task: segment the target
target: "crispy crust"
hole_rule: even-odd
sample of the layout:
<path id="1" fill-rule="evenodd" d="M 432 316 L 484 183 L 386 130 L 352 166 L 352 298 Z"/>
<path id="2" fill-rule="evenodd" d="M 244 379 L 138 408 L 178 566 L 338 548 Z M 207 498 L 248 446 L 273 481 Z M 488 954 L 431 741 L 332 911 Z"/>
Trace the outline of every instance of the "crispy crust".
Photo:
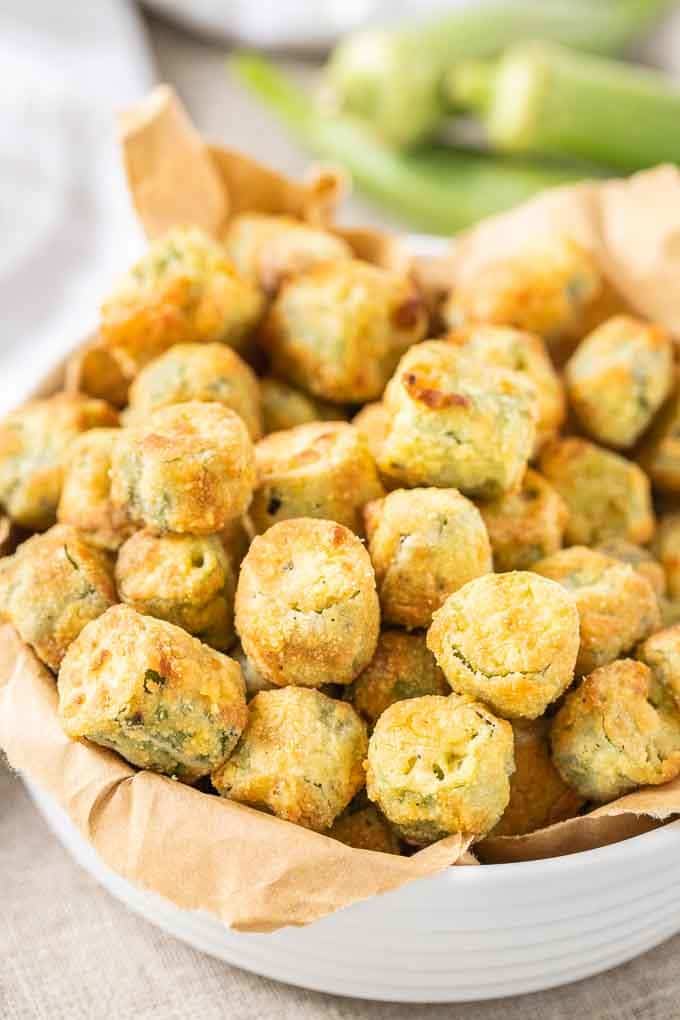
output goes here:
<path id="1" fill-rule="evenodd" d="M 355 848 L 393 854 L 400 854 L 400 848 L 399 841 L 386 819 L 375 806 L 371 805 L 356 811 L 345 814 L 338 818 L 328 832 L 328 836 Z"/>
<path id="2" fill-rule="evenodd" d="M 637 452 L 637 458 L 641 466 L 648 474 L 655 489 L 665 493 L 680 493 L 680 392 L 677 387 L 677 378 L 675 392 L 667 401 L 651 428 L 644 438 Z"/>
<path id="3" fill-rule="evenodd" d="M 661 564 L 665 574 L 668 594 L 671 599 L 676 599 L 680 597 L 680 513 L 671 513 L 663 516 L 660 520 L 652 547 Z"/>
<path id="4" fill-rule="evenodd" d="M 63 482 L 57 513 L 59 522 L 75 526 L 92 545 L 112 551 L 116 551 L 132 532 L 134 526 L 129 521 L 124 511 L 114 506 L 111 500 L 111 487 L 110 472 L 113 449 L 121 434 L 121 429 L 97 428 L 83 433 L 71 442 L 66 455 Z"/>
<path id="5" fill-rule="evenodd" d="M 296 426 L 312 422 L 342 420 L 345 416 L 342 407 L 324 402 L 304 393 L 295 387 L 271 376 L 260 379 L 260 392 L 264 434 L 286 430 Z"/>
<path id="6" fill-rule="evenodd" d="M 646 664 L 651 670 L 654 682 L 662 686 L 675 700 L 680 709 L 680 624 L 677 623 L 653 634 L 636 649 L 636 658 Z"/>
<path id="7" fill-rule="evenodd" d="M 494 569 L 499 572 L 530 569 L 536 561 L 561 549 L 569 514 L 566 504 L 553 486 L 536 471 L 527 468 L 520 489 L 490 501 L 479 501 L 478 508 L 488 532 L 493 555 Z"/>
<path id="8" fill-rule="evenodd" d="M 594 547 L 597 551 L 631 565 L 636 572 L 647 579 L 658 597 L 664 596 L 666 592 L 666 576 L 663 567 L 647 549 L 623 539 L 611 539 Z"/>

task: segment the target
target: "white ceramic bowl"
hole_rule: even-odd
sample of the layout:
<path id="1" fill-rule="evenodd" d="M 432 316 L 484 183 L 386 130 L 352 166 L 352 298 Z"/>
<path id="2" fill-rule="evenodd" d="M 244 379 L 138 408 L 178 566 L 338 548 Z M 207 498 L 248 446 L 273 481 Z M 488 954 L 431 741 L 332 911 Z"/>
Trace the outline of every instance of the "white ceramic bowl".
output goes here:
<path id="1" fill-rule="evenodd" d="M 28 783 L 35 804 L 73 857 L 117 899 L 158 927 L 202 951 L 260 975 L 325 992 L 371 999 L 411 1002 L 445 1002 L 472 1001 L 545 989 L 596 974 L 630 959 L 680 931 L 680 821 L 608 847 L 544 861 L 479 867 L 459 867 L 346 909 L 305 928 L 288 928 L 273 934 L 233 933 L 211 915 L 183 911 L 157 896 L 132 885 L 108 869 L 62 811 L 46 795 Z"/>

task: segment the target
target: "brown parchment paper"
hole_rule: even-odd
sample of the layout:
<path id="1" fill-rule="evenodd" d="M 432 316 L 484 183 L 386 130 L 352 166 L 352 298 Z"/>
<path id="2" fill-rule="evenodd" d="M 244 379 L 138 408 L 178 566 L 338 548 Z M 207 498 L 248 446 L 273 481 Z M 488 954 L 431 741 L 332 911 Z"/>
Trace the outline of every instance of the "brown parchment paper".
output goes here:
<path id="1" fill-rule="evenodd" d="M 208 910 L 236 929 L 264 931 L 309 923 L 344 906 L 438 872 L 454 863 L 470 865 L 536 859 L 577 852 L 638 835 L 680 813 L 680 778 L 664 786 L 638 791 L 588 814 L 523 837 L 489 838 L 469 851 L 466 837 L 453 836 L 408 858 L 352 849 L 324 836 L 147 772 L 137 772 L 115 754 L 91 744 L 71 742 L 58 726 L 56 682 L 10 626 L 0 627 L 0 742 L 11 764 L 54 797 L 112 870 L 187 909 Z M 153 238 L 173 225 L 195 223 L 219 238 L 235 213 L 250 210 L 286 213 L 345 235 L 358 256 L 382 265 L 409 268 L 434 293 L 450 287 L 492 259 L 533 247 L 557 232 L 591 249 L 608 280 L 630 307 L 680 333 L 680 174 L 666 166 L 623 181 L 589 183 L 553 190 L 512 211 L 485 222 L 456 241 L 449 254 L 415 263 L 405 245 L 380 231 L 336 228 L 333 217 L 345 186 L 341 173 L 317 169 L 301 182 L 293 181 L 235 152 L 203 141 L 170 88 L 162 87 L 121 119 L 121 146 L 133 201 L 146 235 Z M 36 393 L 47 394 L 65 384 L 78 387 L 78 358 L 36 383 Z M 90 339 L 80 350 L 95 352 Z"/>

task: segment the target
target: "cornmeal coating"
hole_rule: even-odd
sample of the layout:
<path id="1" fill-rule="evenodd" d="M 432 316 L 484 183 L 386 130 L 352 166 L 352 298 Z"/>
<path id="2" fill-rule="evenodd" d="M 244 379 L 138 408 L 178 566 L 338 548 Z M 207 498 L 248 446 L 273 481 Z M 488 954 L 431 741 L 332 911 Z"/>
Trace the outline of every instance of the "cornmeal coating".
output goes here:
<path id="1" fill-rule="evenodd" d="M 242 276 L 254 282 L 269 295 L 278 290 L 282 282 L 322 263 L 352 258 L 352 251 L 349 245 L 341 238 L 288 216 L 253 213 L 245 213 L 237 216 L 232 220 L 224 238 L 224 243 L 227 253 Z"/>
<path id="2" fill-rule="evenodd" d="M 385 403 L 390 416 L 389 430 L 382 444 L 378 460 L 381 472 L 407 487 L 422 485 L 459 488 L 465 495 L 492 498 L 519 485 L 534 445 L 537 410 L 535 389 L 529 381 L 518 373 L 490 365 L 486 366 L 462 354 L 458 348 L 444 341 L 428 341 L 411 348 L 401 360 L 385 394 Z"/>
<path id="3" fill-rule="evenodd" d="M 650 668 L 654 683 L 659 684 L 671 695 L 680 710 L 680 623 L 676 623 L 653 634 L 645 641 L 639 645 L 636 651 L 636 658 L 644 663 Z"/>
<path id="4" fill-rule="evenodd" d="M 466 695 L 451 694 L 447 697 L 433 695 L 399 701 L 391 706 L 380 716 L 369 742 L 367 772 L 367 790 L 369 798 L 376 803 L 403 839 L 415 845 L 426 845 L 453 833 L 470 834 L 477 840 L 487 834 L 499 820 L 509 801 L 509 777 L 514 770 L 512 729 L 509 723 L 496 718 L 487 708 Z"/>
<path id="5" fill-rule="evenodd" d="M 540 460 L 540 470 L 563 498 L 570 512 L 564 540 L 569 544 L 594 545 L 612 538 L 622 538 L 634 543 L 646 543 L 652 536 L 656 525 L 652 506 L 649 479 L 638 466 L 624 457 L 577 437 L 568 437 L 550 443 L 543 451 Z"/>
<path id="6" fill-rule="evenodd" d="M 660 627 L 658 600 L 649 581 L 629 565 L 595 550 L 573 545 L 535 563 L 532 570 L 562 585 L 574 598 L 580 618 L 580 645 L 576 668 L 577 674 L 585 674 L 616 659 L 630 651 L 638 641 L 643 640 Z"/>
<path id="7" fill-rule="evenodd" d="M 175 625 L 136 612 L 129 606 L 117 605 L 84 629 L 64 659 L 59 675 L 59 715 L 63 729 L 73 739 L 86 739 L 118 752 L 133 765 L 193 782 L 219 766 L 233 750 L 248 720 L 241 670 L 235 661 L 207 646 Z"/>
<path id="8" fill-rule="evenodd" d="M 680 772 L 680 712 L 660 687 L 653 684 L 650 670 L 644 664 L 630 660 L 619 660 L 596 670 L 584 679 L 578 688 L 568 694 L 563 705 L 553 720 L 551 735 L 553 760 L 564 780 L 586 799 L 603 802 L 610 801 L 642 785 L 657 785 L 675 778 Z"/>
<path id="9" fill-rule="evenodd" d="M 216 401 L 236 412 L 243 420 L 254 441 L 262 435 L 262 422 L 258 381 L 253 371 L 234 350 L 222 343 L 177 344 L 148 364 L 139 374 L 130 388 L 130 418 L 132 422 L 146 420 L 150 412 L 169 405 L 191 401 Z"/>
<path id="10" fill-rule="evenodd" d="M 219 533 L 220 541 L 236 575 L 241 563 L 249 548 L 254 532 L 249 518 L 246 514 L 243 518 L 236 518 L 228 522 Z"/>
<path id="11" fill-rule="evenodd" d="M 373 402 L 365 405 L 352 419 L 352 423 L 363 435 L 376 462 L 380 460 L 382 445 L 389 431 L 390 423 L 390 416 L 388 410 L 382 402 Z"/>
<path id="12" fill-rule="evenodd" d="M 152 243 L 146 253 L 120 282 L 101 308 L 100 332 L 106 346 L 114 350 L 124 375 L 132 379 L 142 366 L 177 343 L 221 341 L 239 349 L 258 323 L 264 307 L 263 296 L 256 286 L 239 275 L 221 245 L 197 228 L 175 228 Z"/>
<path id="13" fill-rule="evenodd" d="M 370 805 L 357 811 L 346 813 L 339 817 L 326 834 L 330 837 L 357 849 L 370 850 L 386 853 L 399 854 L 400 850 L 399 840 L 384 817 L 374 806 Z"/>
<path id="14" fill-rule="evenodd" d="M 379 398 L 400 357 L 409 346 L 423 338 L 427 324 L 427 311 L 409 278 L 352 258 L 319 265 L 285 282 L 273 304 L 263 330 L 263 341 L 271 356 L 274 373 L 317 396 L 336 403 L 369 401 Z"/>
<path id="15" fill-rule="evenodd" d="M 51 669 L 56 671 L 70 645 L 88 623 L 103 614 L 116 600 L 111 567 L 106 554 L 87 543 L 74 527 L 60 524 L 23 542 L 12 556 L 2 560 L 2 573 L 0 577 L 0 618 L 12 623 L 24 641 L 31 645 L 38 657 Z"/>
<path id="16" fill-rule="evenodd" d="M 641 466 L 650 477 L 654 489 L 664 493 L 680 493 L 680 392 L 676 384 L 676 389 L 656 418 L 648 433 L 644 437 L 637 453 L 637 458 Z"/>
<path id="17" fill-rule="evenodd" d="M 219 650 L 227 650 L 234 641 L 234 599 L 236 583 L 235 572 L 218 535 L 204 536 L 169 534 L 161 537 L 144 528 L 126 541 L 119 552 L 115 573 L 117 587 L 121 600 L 140 612 L 177 625 Z"/>
<path id="18" fill-rule="evenodd" d="M 367 666 L 374 654 L 378 639 L 380 616 L 373 569 L 369 557 L 360 540 L 347 528 L 331 521 L 297 518 L 276 524 L 263 535 L 255 538 L 242 564 L 236 594 L 236 627 L 246 654 L 265 679 L 280 686 L 291 684 L 317 688 L 325 683 L 348 684 Z"/>
<path id="19" fill-rule="evenodd" d="M 529 572 L 516 571 L 503 574 L 488 574 L 470 582 L 449 598 L 435 615 L 427 637 L 427 643 L 453 689 L 480 699 L 503 717 L 535 719 L 571 684 L 579 646 L 579 616 L 574 599 L 558 584 Z"/>
<path id="20" fill-rule="evenodd" d="M 114 552 L 132 532 L 133 528 L 123 509 L 114 506 L 111 500 L 111 482 L 110 473 L 113 449 L 121 434 L 121 430 L 112 428 L 94 428 L 82 434 L 72 441 L 66 453 L 63 482 L 57 513 L 59 522 L 75 526 L 91 544 Z"/>
<path id="21" fill-rule="evenodd" d="M 196 534 L 210 534 L 221 530 L 230 521 L 243 515 L 250 502 L 255 482 L 255 461 L 252 443 L 242 419 L 233 411 L 217 403 L 191 401 L 162 408 L 150 414 L 146 422 L 124 430 L 113 452 L 111 494 L 114 505 L 125 508 L 130 519 L 161 533 L 169 531 Z"/>
<path id="22" fill-rule="evenodd" d="M 369 503 L 364 511 L 368 548 L 374 568 L 383 619 L 387 622 L 411 628 L 430 626 L 433 614 L 449 596 L 469 581 L 493 569 L 489 537 L 480 513 L 473 503 L 455 489 L 416 488 L 395 490 L 382 499 Z"/>
<path id="23" fill-rule="evenodd" d="M 293 686 L 281 690 L 261 691 L 250 701 L 248 725 L 233 755 L 212 777 L 213 784 L 222 796 L 268 810 L 279 817 L 317 831 L 327 830 L 364 784 L 363 762 L 367 751 L 367 739 L 365 725 L 351 706 L 328 697 L 318 691 Z"/>
<path id="24" fill-rule="evenodd" d="M 585 432 L 599 442 L 621 449 L 631 448 L 647 428 L 671 389 L 673 381 L 673 354 L 671 338 L 662 327 L 644 322 L 629 316 L 615 316 L 600 326 L 581 342 L 564 369 L 570 404 Z"/>
<path id="25" fill-rule="evenodd" d="M 127 404 L 130 381 L 114 349 L 108 347 L 99 337 L 78 349 L 69 357 L 66 363 L 64 379 L 64 389 L 70 393 L 79 393 L 102 399 L 116 408 L 122 409 Z"/>
<path id="26" fill-rule="evenodd" d="M 636 572 L 647 579 L 658 597 L 665 595 L 666 591 L 666 578 L 662 564 L 656 560 L 648 549 L 622 539 L 611 539 L 596 546 L 597 551 L 631 565 Z"/>
<path id="27" fill-rule="evenodd" d="M 239 641 L 230 652 L 231 657 L 238 662 L 241 669 L 245 685 L 246 697 L 249 702 L 257 693 L 263 690 L 268 690 L 277 689 L 276 685 L 271 683 L 264 678 L 244 652 L 242 646 Z"/>
<path id="28" fill-rule="evenodd" d="M 661 517 L 654 540 L 652 548 L 664 571 L 665 575 L 668 595 L 672 599 L 680 599 L 680 513 L 669 513 Z"/>
<path id="29" fill-rule="evenodd" d="M 494 568 L 499 572 L 528 569 L 538 560 L 555 552 L 561 548 L 569 516 L 569 512 L 564 501 L 552 485 L 537 472 L 529 468 L 525 474 L 520 488 L 492 500 L 479 502 L 478 507 L 489 536 L 493 556 Z"/>
<path id="30" fill-rule="evenodd" d="M 260 379 L 260 394 L 264 434 L 286 430 L 296 426 L 312 422 L 341 420 L 344 416 L 342 407 L 322 401 L 305 393 L 293 386 L 271 376 Z"/>
<path id="31" fill-rule="evenodd" d="M 117 413 L 104 401 L 77 394 L 59 393 L 51 397 L 33 400 L 13 411 L 0 422 L 0 505 L 11 519 L 29 530 L 44 530 L 54 523 L 62 485 L 65 461 L 69 445 L 76 436 L 97 426 L 116 426 Z"/>
<path id="32" fill-rule="evenodd" d="M 514 371 L 526 376 L 535 387 L 537 398 L 537 412 L 535 452 L 556 435 L 564 421 L 566 413 L 566 398 L 563 384 L 553 365 L 543 340 L 538 335 L 521 331 L 510 327 L 485 324 L 479 324 L 460 328 L 450 333 L 445 339 L 460 348 L 466 355 L 479 360 L 482 365 L 493 365 Z"/>
<path id="33" fill-rule="evenodd" d="M 348 422 L 315 422 L 271 434 L 257 444 L 255 451 L 258 480 L 249 514 L 257 532 L 264 532 L 274 523 L 296 517 L 320 518 L 338 522 L 358 533 L 363 534 L 362 510 L 365 504 L 380 497 L 384 492 L 374 459 L 362 434 Z"/>
<path id="34" fill-rule="evenodd" d="M 510 798 L 508 806 L 497 826 L 492 831 L 491 836 L 514 836 L 523 835 L 578 815 L 584 802 L 582 798 L 565 783 L 552 761 L 550 752 L 549 735 L 551 724 L 548 719 L 542 718 L 531 721 L 515 720 L 513 724 L 515 771 L 510 779 Z"/>
<path id="35" fill-rule="evenodd" d="M 350 700 L 371 728 L 387 708 L 399 700 L 427 695 L 447 695 L 450 691 L 449 685 L 426 644 L 425 633 L 411 633 L 399 630 L 383 630 L 380 635 L 375 653 L 370 663 L 357 678 L 349 691 Z"/>

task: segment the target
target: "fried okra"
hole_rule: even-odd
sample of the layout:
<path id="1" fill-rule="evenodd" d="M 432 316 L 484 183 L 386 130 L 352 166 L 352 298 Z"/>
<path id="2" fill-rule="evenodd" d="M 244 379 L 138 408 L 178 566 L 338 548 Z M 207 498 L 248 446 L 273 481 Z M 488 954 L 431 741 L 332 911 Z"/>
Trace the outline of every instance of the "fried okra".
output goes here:
<path id="1" fill-rule="evenodd" d="M 565 783 L 552 761 L 549 742 L 550 721 L 543 718 L 531 721 L 515 720 L 513 724 L 515 770 L 510 779 L 510 798 L 509 803 L 499 823 L 492 831 L 491 836 L 514 836 L 523 835 L 575 816 L 583 805 L 583 799 Z"/>
<path id="2" fill-rule="evenodd" d="M 622 539 L 611 539 L 596 546 L 596 550 L 610 557 L 631 565 L 636 572 L 647 579 L 658 597 L 663 596 L 666 591 L 666 579 L 663 567 L 647 549 Z"/>
<path id="3" fill-rule="evenodd" d="M 298 518 L 278 523 L 254 540 L 242 564 L 236 594 L 236 626 L 245 652 L 265 679 L 280 686 L 291 684 L 308 687 L 318 687 L 327 683 L 348 684 L 367 666 L 374 654 L 378 638 L 380 613 L 374 575 L 369 556 L 358 538 L 344 526 L 324 520 Z"/>
<path id="4" fill-rule="evenodd" d="M 574 599 L 558 584 L 529 572 L 517 571 L 503 574 L 488 574 L 470 582 L 449 598 L 435 615 L 427 637 L 427 643 L 453 690 L 477 697 L 503 717 L 535 719 L 571 684 L 579 646 L 579 616 Z"/>
<path id="5" fill-rule="evenodd" d="M 177 228 L 152 243 L 147 252 L 121 281 L 101 308 L 100 333 L 106 345 L 113 350 L 125 376 L 132 379 L 142 366 L 177 343 L 220 341 L 239 349 L 257 324 L 263 309 L 263 297 L 256 286 L 239 275 L 221 245 L 196 228 Z"/>
<path id="6" fill-rule="evenodd" d="M 538 560 L 555 552 L 561 548 L 569 514 L 565 502 L 549 482 L 533 469 L 527 469 L 519 490 L 501 496 L 494 500 L 480 501 L 478 507 L 487 530 L 491 545 L 495 571 L 527 570 Z"/>
<path id="7" fill-rule="evenodd" d="M 97 426 L 116 426 L 117 414 L 106 402 L 76 394 L 59 393 L 51 397 L 34 400 L 13 411 L 0 422 L 0 505 L 17 524 L 32 530 L 44 530 L 54 523 L 63 481 L 64 465 L 69 445 L 76 436 Z"/>
<path id="8" fill-rule="evenodd" d="M 213 784 L 221 795 L 240 802 L 267 809 L 279 817 L 317 831 L 327 830 L 364 784 L 363 762 L 368 748 L 365 726 L 350 704 L 334 700 L 315 690 L 289 686 L 282 690 L 263 691 L 255 695 L 249 706 L 249 721 L 241 739 L 230 759 L 212 775 Z"/>
<path id="9" fill-rule="evenodd" d="M 406 632 L 398 630 L 385 630 L 380 635 L 375 653 L 371 661 L 355 681 L 349 692 L 353 705 L 372 727 L 389 706 L 400 700 L 427 695 L 446 695 L 451 691 L 431 652 L 427 648 L 424 634 Z"/>
<path id="10" fill-rule="evenodd" d="M 271 434 L 257 444 L 255 451 L 258 480 L 249 514 L 257 532 L 263 532 L 273 524 L 283 520 L 298 517 L 320 518 L 338 522 L 358 533 L 363 534 L 362 509 L 366 503 L 381 496 L 384 491 L 378 476 L 376 464 L 362 435 L 356 428 L 345 422 L 316 422 Z"/>
<path id="11" fill-rule="evenodd" d="M 59 522 L 75 526 L 91 544 L 114 552 L 132 532 L 133 527 L 128 520 L 125 511 L 113 505 L 111 498 L 111 484 L 110 473 L 113 449 L 121 434 L 121 429 L 95 428 L 82 434 L 72 441 L 66 454 L 63 483 L 57 513 Z"/>
<path id="12" fill-rule="evenodd" d="M 549 443 L 540 457 L 540 470 L 562 497 L 570 510 L 564 539 L 570 544 L 593 545 L 612 538 L 622 538 L 635 543 L 646 543 L 653 535 L 655 524 L 648 478 L 636 464 L 617 454 L 577 437 L 569 437 Z"/>
<path id="13" fill-rule="evenodd" d="M 675 778 L 680 772 L 680 713 L 659 685 L 653 685 L 651 672 L 645 664 L 631 660 L 618 660 L 598 669 L 585 678 L 577 689 L 569 693 L 553 721 L 551 735 L 553 760 L 564 780 L 586 799 L 603 802 L 610 801 L 642 785 L 657 785 Z"/>
<path id="14" fill-rule="evenodd" d="M 582 341 L 566 366 L 565 375 L 570 403 L 583 429 L 595 440 L 620 449 L 631 448 L 647 428 L 671 389 L 673 378 L 673 355 L 671 337 L 659 326 L 648 324 L 628 316 L 616 316 L 600 326 Z"/>
<path id="15" fill-rule="evenodd" d="M 224 243 L 227 253 L 242 276 L 254 282 L 268 294 L 275 294 L 282 282 L 322 263 L 352 258 L 352 251 L 348 244 L 339 237 L 287 216 L 246 213 L 233 218 L 224 238 Z"/>
<path id="16" fill-rule="evenodd" d="M 333 421 L 342 419 L 344 415 L 341 407 L 317 399 L 286 383 L 269 376 L 260 380 L 260 392 L 264 434 L 286 430 L 304 424 L 319 421 Z"/>
<path id="17" fill-rule="evenodd" d="M 0 617 L 12 623 L 24 641 L 31 645 L 39 658 L 53 670 L 57 670 L 69 646 L 86 624 L 103 614 L 116 600 L 111 567 L 105 553 L 87 543 L 74 527 L 62 523 L 25 541 L 12 556 L 2 560 L 2 575 L 0 579 Z"/>
<path id="18" fill-rule="evenodd" d="M 447 697 L 433 695 L 400 701 L 390 706 L 380 717 L 369 742 L 367 770 L 367 790 L 369 798 L 376 803 L 397 831 L 408 843 L 426 845 L 453 833 L 469 834 L 478 840 L 488 833 L 499 820 L 509 801 L 509 777 L 514 768 L 511 724 L 497 718 L 484 706 L 465 695 L 452 694 Z"/>
<path id="19" fill-rule="evenodd" d="M 275 374 L 307 390 L 314 395 L 333 402 L 364 402 L 379 398 L 400 357 L 409 346 L 424 337 L 428 318 L 423 304 L 409 279 L 357 260 L 343 260 L 317 266 L 285 283 L 271 309 L 263 330 L 263 341 L 270 353 Z"/>
<path id="20" fill-rule="evenodd" d="M 164 406 L 191 401 L 216 401 L 236 412 L 243 420 L 252 438 L 256 441 L 262 433 L 258 380 L 252 370 L 230 347 L 220 343 L 204 344 L 177 344 L 148 364 L 139 374 L 130 388 L 130 422 L 144 421 L 150 412 Z"/>
<path id="21" fill-rule="evenodd" d="M 369 553 L 373 564 L 383 619 L 387 622 L 412 628 L 429 626 L 433 614 L 451 594 L 472 579 L 492 570 L 491 548 L 485 525 L 475 505 L 455 489 L 418 488 L 408 490 L 400 489 L 366 505 L 364 513 Z"/>
<path id="22" fill-rule="evenodd" d="M 671 599 L 680 599 L 680 513 L 671 513 L 662 516 L 654 540 L 652 548 L 664 570 L 668 594 Z"/>
<path id="23" fill-rule="evenodd" d="M 626 654 L 640 641 L 652 634 L 660 625 L 658 601 L 650 582 L 629 565 L 595 550 L 579 546 L 572 546 L 534 564 L 532 568 L 537 573 L 562 585 L 575 600 L 580 620 L 580 644 L 576 668 L 577 674 L 585 674 Z"/>
<path id="24" fill-rule="evenodd" d="M 145 423 L 124 430 L 113 452 L 111 493 L 114 506 L 125 508 L 130 519 L 161 533 L 169 531 L 196 534 L 209 534 L 221 530 L 229 521 L 242 516 L 250 502 L 255 482 L 255 464 L 252 443 L 242 419 L 233 411 L 217 403 L 191 401 L 163 408 L 151 413 Z"/>
<path id="25" fill-rule="evenodd" d="M 666 403 L 643 440 L 637 452 L 637 459 L 650 478 L 655 490 L 665 493 L 680 493 L 680 391 L 676 385 L 676 391 Z"/>
<path id="26" fill-rule="evenodd" d="M 353 812 L 344 814 L 337 819 L 327 833 L 328 836 L 354 848 L 396 854 L 400 853 L 399 841 L 387 821 L 374 806 L 371 805 Z"/>
<path id="27" fill-rule="evenodd" d="M 234 641 L 234 599 L 236 582 L 234 569 L 226 554 L 219 536 L 171 535 L 158 536 L 145 529 L 130 537 L 120 549 L 115 571 L 116 583 L 121 600 L 140 612 L 173 623 L 218 649 L 226 651 Z"/>
<path id="28" fill-rule="evenodd" d="M 508 327 L 481 324 L 462 328 L 451 333 L 446 337 L 447 341 L 457 346 L 468 356 L 479 360 L 482 365 L 493 365 L 514 371 L 526 376 L 534 385 L 537 397 L 536 450 L 541 447 L 558 432 L 565 419 L 566 403 L 563 384 L 552 363 L 543 341 L 539 336 Z"/>
<path id="29" fill-rule="evenodd" d="M 636 649 L 636 658 L 644 663 L 651 669 L 654 684 L 660 684 L 674 698 L 677 705 L 680 710 L 680 624 L 675 624 L 653 634 Z"/>
<path id="30" fill-rule="evenodd" d="M 389 413 L 382 402 L 373 402 L 365 405 L 352 419 L 352 423 L 363 435 L 375 460 L 379 462 L 382 445 L 389 430 Z"/>
<path id="31" fill-rule="evenodd" d="M 248 701 L 258 693 L 263 690 L 268 690 L 277 689 L 275 685 L 264 679 L 264 678 L 244 652 L 242 646 L 239 641 L 229 654 L 237 661 L 241 669 L 245 685 L 246 697 Z"/>
<path id="32" fill-rule="evenodd" d="M 231 754 L 249 718 L 239 664 L 171 624 L 139 613 L 128 606 L 117 605 L 84 629 L 69 649 L 59 672 L 59 716 L 65 732 L 74 739 L 84 738 L 118 752 L 134 766 L 175 776 L 190 783 L 210 773 Z"/>
<path id="33" fill-rule="evenodd" d="M 536 396 L 534 386 L 517 373 L 492 366 L 484 367 L 444 341 L 429 341 L 413 347 L 404 355 L 386 391 L 385 402 L 390 417 L 389 428 L 379 455 L 379 467 L 386 476 L 408 487 L 423 485 L 459 488 L 465 495 L 492 498 L 519 485 L 535 442 Z"/>

